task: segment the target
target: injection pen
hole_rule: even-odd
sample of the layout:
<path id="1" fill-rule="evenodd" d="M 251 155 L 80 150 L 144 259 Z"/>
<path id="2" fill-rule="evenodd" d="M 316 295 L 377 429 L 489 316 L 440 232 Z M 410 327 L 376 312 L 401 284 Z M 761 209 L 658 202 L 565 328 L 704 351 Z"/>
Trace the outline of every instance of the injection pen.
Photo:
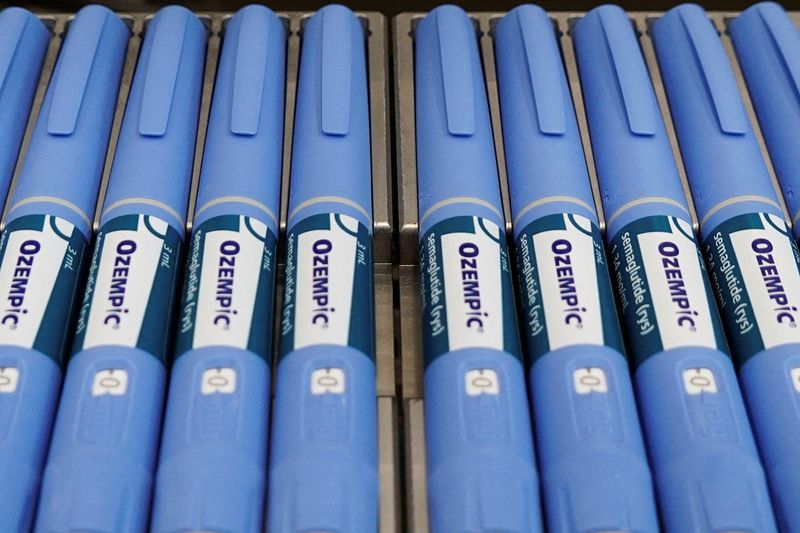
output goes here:
<path id="1" fill-rule="evenodd" d="M 633 362 L 635 387 L 654 476 L 663 525 L 666 531 L 682 533 L 717 531 L 776 531 L 765 480 L 706 271 L 691 225 L 690 215 L 660 111 L 630 18 L 617 6 L 602 6 L 591 11 L 574 25 L 573 32 L 599 182 L 607 222 L 606 239 L 620 309 Z"/>
<path id="2" fill-rule="evenodd" d="M 537 474 L 514 301 L 510 260 L 507 248 L 494 147 L 475 29 L 465 11 L 453 6 L 440 6 L 429 13 L 415 28 L 416 137 L 420 224 L 420 257 L 424 370 L 425 416 L 430 524 L 432 532 L 473 531 L 542 532 Z"/>
<path id="3" fill-rule="evenodd" d="M 161 9 L 148 25 L 128 99 L 91 260 L 86 288 L 79 310 L 71 360 L 68 366 L 44 476 L 36 526 L 36 532 L 75 531 L 118 533 L 144 531 L 148 523 L 151 488 L 160 429 L 168 351 L 183 239 L 203 74 L 206 31 L 202 23 L 186 8 L 172 6 Z"/>
<path id="4" fill-rule="evenodd" d="M 0 240 L 0 298 L 3 302 L 0 320 L 0 477 L 0 499 L 3 511 L 0 515 L 0 531 L 28 531 L 31 526 L 45 457 L 62 378 L 61 367 L 72 325 L 91 234 L 91 223 L 105 159 L 129 34 L 125 25 L 109 9 L 89 5 L 78 12 L 67 33 L 36 124 Z"/>
<path id="5" fill-rule="evenodd" d="M 0 11 L 0 110 L 0 140 L 0 202 L 5 200 L 14 171 L 36 90 L 37 84 L 50 37 L 50 33 L 44 24 L 27 10 L 16 7 L 10 7 Z"/>
<path id="6" fill-rule="evenodd" d="M 540 7 L 525 4 L 511 11 L 494 27 L 494 36 L 505 150 L 523 318 L 529 362 L 531 400 L 548 528 L 551 532 L 628 531 L 658 531 L 658 521 L 652 483 L 617 316 L 608 267 L 572 102 L 552 21 Z"/>
<path id="7" fill-rule="evenodd" d="M 227 23 L 207 134 L 192 235 L 184 277 L 183 297 L 178 321 L 176 359 L 172 369 L 156 483 L 152 527 L 153 532 L 198 531 L 262 532 L 265 496 L 273 316 L 283 133 L 286 32 L 280 20 L 267 7 L 252 5 L 242 9 Z"/>
<path id="8" fill-rule="evenodd" d="M 318 10 L 303 27 L 287 224 L 286 261 L 270 460 L 268 510 L 269 530 L 275 533 L 316 531 L 345 532 L 377 531 L 377 412 L 375 381 L 373 269 L 372 261 L 372 203 L 365 33 L 357 17 L 344 6 L 331 5 Z"/>
<path id="9" fill-rule="evenodd" d="M 795 24 L 777 3 L 763 2 L 749 8 L 729 23 L 729 30 L 761 127 L 793 225 L 794 239 L 800 238 L 800 204 L 798 200 L 798 169 L 800 165 L 800 130 L 798 90 L 800 78 L 800 34 Z M 794 495 L 800 492 L 800 482 L 796 478 L 800 465 L 800 421 L 794 407 L 800 400 L 800 360 L 785 353 L 779 355 L 761 355 L 757 359 L 774 358 L 777 366 L 757 381 L 753 376 L 748 381 L 763 390 L 746 391 L 753 398 L 752 415 L 761 417 L 755 424 L 768 476 L 773 487 L 773 502 L 779 522 L 786 531 L 799 531 L 800 512 Z M 756 360 L 741 369 L 767 364 Z M 749 373 L 765 373 L 769 371 L 749 369 Z M 793 270 L 789 261 L 782 269 Z M 791 342 L 798 343 L 800 338 L 795 335 Z M 767 420 L 773 412 L 776 418 L 772 421 Z M 774 380 L 772 385 L 767 383 L 768 378 Z"/>
<path id="10" fill-rule="evenodd" d="M 715 293 L 739 367 L 740 378 L 771 489 L 776 517 L 781 531 L 800 531 L 800 507 L 796 504 L 800 484 L 800 329 L 796 326 L 800 318 L 800 263 L 796 244 L 784 220 L 784 214 L 738 92 L 733 72 L 718 34 L 704 11 L 696 5 L 683 5 L 673 9 L 653 24 L 652 33 L 700 223 L 700 234 Z M 688 92 L 696 96 L 686 100 Z"/>

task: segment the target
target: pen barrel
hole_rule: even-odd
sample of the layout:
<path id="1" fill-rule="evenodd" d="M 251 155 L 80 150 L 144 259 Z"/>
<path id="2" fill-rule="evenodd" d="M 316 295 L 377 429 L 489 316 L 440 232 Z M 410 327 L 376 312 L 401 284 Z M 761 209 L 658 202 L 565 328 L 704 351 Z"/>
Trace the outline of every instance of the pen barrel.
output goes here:
<path id="1" fill-rule="evenodd" d="M 627 362 L 619 352 L 606 346 L 586 345 L 572 345 L 549 352 L 534 363 L 529 374 L 534 420 L 536 425 L 539 463 L 550 530 L 555 532 L 592 531 L 600 527 L 610 531 L 656 531 L 658 526 L 651 477 L 640 429 Z"/>
<path id="2" fill-rule="evenodd" d="M 787 344 L 766 349 L 749 359 L 740 369 L 740 377 L 744 394 L 765 467 L 768 474 L 773 503 L 780 531 L 796 532 L 800 523 L 800 513 L 792 496 L 800 489 L 800 413 L 800 357 L 797 344 Z"/>
<path id="3" fill-rule="evenodd" d="M 260 220 L 245 216 L 229 214 L 208 219 L 195 227 L 187 261 L 175 351 L 177 358 L 172 370 L 155 492 L 152 527 L 154 531 L 214 530 L 227 531 L 261 531 L 265 487 L 270 389 L 275 272 L 276 236 L 268 227 L 269 218 L 259 211 Z"/>
<path id="4" fill-rule="evenodd" d="M 375 531 L 378 523 L 377 504 L 377 456 L 376 425 L 377 413 L 374 362 L 361 351 L 348 346 L 317 344 L 298 349 L 283 357 L 278 367 L 272 426 L 281 430 L 273 432 L 270 460 L 270 487 L 282 489 L 270 493 L 269 529 L 276 532 L 323 531 Z"/>
<path id="5" fill-rule="evenodd" d="M 4 511 L 0 515 L 0 530 L 11 531 L 28 531 L 32 526 L 40 485 L 42 468 L 58 400 L 58 393 L 61 382 L 61 370 L 53 359 L 35 350 L 14 346 L 3 346 L 0 362 L 0 476 L 3 480 L 0 489 Z"/>
<path id="6" fill-rule="evenodd" d="M 164 365 L 149 353 L 139 349 L 117 346 L 100 346 L 85 350 L 73 356 L 66 376 L 44 477 L 36 527 L 36 531 L 85 531 L 131 533 L 144 530 L 148 522 L 150 494 L 160 423 L 166 376 Z"/>
<path id="7" fill-rule="evenodd" d="M 266 480 L 270 378 L 270 369 L 264 358 L 246 350 L 223 346 L 205 346 L 181 354 L 172 369 L 155 492 L 155 505 L 151 528 L 155 532 L 189 531 L 194 530 L 235 531 L 254 533 L 262 531 L 262 513 Z"/>
<path id="8" fill-rule="evenodd" d="M 34 98 L 44 58 L 50 38 L 50 34 L 46 26 L 31 13 L 21 8 L 11 7 L 0 11 L 0 104 L 4 110 L 0 117 L 0 135 L 4 139 L 0 146 L 0 198 L 5 199 L 12 178 Z"/>
<path id="9" fill-rule="evenodd" d="M 662 520 L 667 531 L 705 531 L 709 529 L 723 531 L 776 531 L 762 467 L 750 430 L 747 414 L 729 356 L 721 351 L 698 347 L 670 349 L 649 358 L 636 370 L 635 379 L 642 419 L 658 489 Z"/>
<path id="10" fill-rule="evenodd" d="M 519 230 L 516 249 L 522 316 L 531 365 L 530 376 L 531 396 L 549 528 L 554 531 L 592 531 L 599 527 L 616 531 L 656 531 L 658 526 L 652 482 L 636 410 L 636 405 L 622 343 L 605 253 L 598 228 L 581 215 L 561 214 L 545 216 Z"/>
<path id="11" fill-rule="evenodd" d="M 13 491 L 6 500 L 0 523 L 10 531 L 27 530 L 31 523 L 37 499 L 42 468 L 57 403 L 61 379 L 61 364 L 70 334 L 87 252 L 87 244 L 82 232 L 64 220 L 53 217 L 32 215 L 16 218 L 5 227 L 0 244 L 0 285 L 5 306 L 0 317 L 0 330 L 3 354 L 0 358 L 0 434 L 0 470 L 9 481 L 2 484 L 4 490 Z"/>
<path id="12" fill-rule="evenodd" d="M 533 462 L 529 412 L 518 407 L 527 405 L 524 373 L 519 359 L 503 351 L 481 348 L 464 348 L 438 356 L 425 370 L 425 423 L 429 496 L 431 509 L 431 531 L 500 531 L 521 532 L 542 531 L 538 505 L 538 481 Z M 478 509 L 479 513 L 467 513 L 467 509 Z"/>
<path id="13" fill-rule="evenodd" d="M 786 499 L 787 490 L 795 490 L 798 460 L 797 449 L 791 446 L 800 439 L 800 418 L 796 407 L 800 393 L 800 360 L 797 355 L 800 344 L 800 332 L 797 326 L 800 297 L 800 253 L 782 218 L 768 213 L 750 213 L 732 218 L 708 232 L 704 248 L 717 298 L 740 369 L 742 385 L 772 491 L 773 501 L 779 524 L 790 531 L 798 516 L 796 509 Z"/>

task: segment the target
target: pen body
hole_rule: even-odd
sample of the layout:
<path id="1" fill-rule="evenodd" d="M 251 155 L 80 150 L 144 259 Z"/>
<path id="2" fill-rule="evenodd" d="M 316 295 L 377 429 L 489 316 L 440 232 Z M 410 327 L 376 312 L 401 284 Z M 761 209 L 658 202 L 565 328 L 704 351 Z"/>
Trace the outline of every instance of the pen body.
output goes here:
<path id="1" fill-rule="evenodd" d="M 377 443 L 372 236 L 372 201 L 365 31 L 356 16 L 346 8 L 334 5 L 321 8 L 307 22 L 303 31 L 292 160 L 282 309 L 279 323 L 280 339 L 270 459 L 268 513 L 269 530 L 280 532 L 323 531 L 376 531 L 378 526 Z"/>

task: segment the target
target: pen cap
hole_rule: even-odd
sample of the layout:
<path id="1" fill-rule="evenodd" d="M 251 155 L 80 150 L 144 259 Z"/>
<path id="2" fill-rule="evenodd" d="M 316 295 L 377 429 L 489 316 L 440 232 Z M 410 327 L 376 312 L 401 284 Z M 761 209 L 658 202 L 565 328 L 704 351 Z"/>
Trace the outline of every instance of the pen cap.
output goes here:
<path id="1" fill-rule="evenodd" d="M 772 2 L 762 2 L 752 6 L 730 22 L 728 27 L 769 151 L 791 217 L 797 223 L 797 215 L 800 210 L 800 111 L 800 32 L 780 5 Z M 795 226 L 795 233 L 800 232 L 800 227 Z"/>
<path id="2" fill-rule="evenodd" d="M 302 46 L 295 118 L 289 208 L 289 227 L 302 218 L 331 211 L 330 201 L 335 202 L 337 211 L 354 217 L 372 231 L 372 206 L 368 95 L 367 91 L 365 33 L 358 18 L 347 8 L 339 5 L 329 5 L 317 11 L 306 23 L 302 33 Z"/>
<path id="3" fill-rule="evenodd" d="M 730 63 L 715 28 L 702 8 L 693 4 L 684 4 L 672 9 L 653 24 L 651 30 L 659 64 L 700 224 L 702 234 L 707 221 L 710 230 L 723 220 L 740 213 L 763 211 L 782 218 L 783 214 L 742 102 Z M 718 211 L 720 203 L 743 198 L 749 200 Z"/>
<path id="4" fill-rule="evenodd" d="M 585 216 L 598 223 L 582 146 L 561 55 L 552 21 L 541 7 L 523 4 L 506 15 L 494 29 L 495 49 L 511 207 L 515 224 L 515 233 L 526 225 L 519 217 L 529 220 L 531 215 L 538 217 L 567 211 Z M 530 209 L 531 204 L 551 200 L 536 209 Z"/>
<path id="5" fill-rule="evenodd" d="M 622 9 L 613 5 L 603 5 L 592 10 L 576 23 L 572 31 L 575 44 L 591 139 L 609 237 L 613 236 L 622 226 L 635 219 L 651 215 L 675 216 L 690 221 L 688 206 L 646 65 L 631 21 Z"/>
<path id="6" fill-rule="evenodd" d="M 206 138 L 205 149 L 196 205 L 195 226 L 211 217 L 231 212 L 230 203 L 237 203 L 236 213 L 256 216 L 268 223 L 273 232 L 277 234 L 277 216 L 279 204 L 283 134 L 286 34 L 283 24 L 267 7 L 251 5 L 240 10 L 229 22 L 223 37 L 223 44 Z"/>
<path id="7" fill-rule="evenodd" d="M 70 24 L 42 105 L 13 198 L 7 222 L 28 214 L 51 214 L 68 219 L 88 237 L 103 169 L 129 35 L 128 28 L 114 13 L 102 6 L 91 5 L 81 9 Z"/>
<path id="8" fill-rule="evenodd" d="M 463 10 L 450 4 L 433 9 L 415 28 L 415 86 L 417 166 L 420 222 L 420 236 L 436 221 L 437 216 L 427 217 L 431 209 L 449 204 L 457 206 L 465 200 L 477 211 L 470 214 L 483 216 L 502 227 L 501 202 L 495 152 L 476 32 L 471 20 Z"/>
<path id="9" fill-rule="evenodd" d="M 10 7 L 0 11 L 0 110 L 0 139 L 4 139 L 0 144 L 0 200 L 4 200 L 12 177 L 34 97 L 50 34 L 44 24 L 28 11 L 17 7 Z"/>
<path id="10" fill-rule="evenodd" d="M 142 212 L 142 204 L 153 204 L 159 207 L 158 216 L 171 215 L 165 220 L 183 234 L 196 137 L 207 32 L 202 23 L 188 9 L 178 6 L 169 6 L 160 10 L 147 27 L 142 48 L 129 95 L 104 204 L 101 224 L 113 217 Z"/>

